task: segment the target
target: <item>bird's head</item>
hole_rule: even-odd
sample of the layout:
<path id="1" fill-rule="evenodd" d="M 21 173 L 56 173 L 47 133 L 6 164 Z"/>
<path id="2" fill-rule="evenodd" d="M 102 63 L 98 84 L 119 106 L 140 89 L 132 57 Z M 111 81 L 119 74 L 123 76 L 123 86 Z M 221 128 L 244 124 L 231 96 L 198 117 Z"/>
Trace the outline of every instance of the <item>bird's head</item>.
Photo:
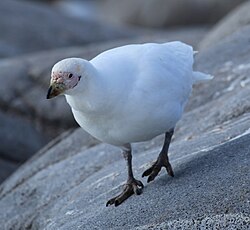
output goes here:
<path id="1" fill-rule="evenodd" d="M 50 86 L 47 95 L 47 99 L 50 99 L 57 96 L 61 94 L 66 94 L 71 90 L 75 88 L 76 88 L 80 81 L 82 76 L 84 73 L 83 69 L 85 61 L 84 59 L 76 58 L 68 58 L 63 60 L 62 60 L 55 64 L 52 69 L 51 73 L 51 77 Z"/>

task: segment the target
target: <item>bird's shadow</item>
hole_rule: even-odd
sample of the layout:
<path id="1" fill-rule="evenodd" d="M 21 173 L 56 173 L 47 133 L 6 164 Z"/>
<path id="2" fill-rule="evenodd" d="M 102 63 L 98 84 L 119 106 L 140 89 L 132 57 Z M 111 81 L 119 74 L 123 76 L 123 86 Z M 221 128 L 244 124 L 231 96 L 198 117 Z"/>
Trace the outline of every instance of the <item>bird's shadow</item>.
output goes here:
<path id="1" fill-rule="evenodd" d="M 162 169 L 160 174 L 153 182 L 155 186 L 179 186 L 177 185 L 185 186 L 189 186 L 190 179 L 197 182 L 197 183 L 201 181 L 203 177 L 211 178 L 211 181 L 219 179 L 221 171 L 226 171 L 228 172 L 232 170 L 236 167 L 235 163 L 239 160 L 239 156 L 234 152 L 237 152 L 237 144 L 232 143 L 238 141 L 236 140 L 227 143 L 227 142 L 210 150 L 206 152 L 202 151 L 194 156 L 188 157 L 185 161 L 181 162 L 176 161 L 176 164 L 172 164 L 174 172 L 174 176 L 173 178 L 167 175 L 166 170 Z M 147 183 L 145 187 L 149 187 L 152 183 Z"/>

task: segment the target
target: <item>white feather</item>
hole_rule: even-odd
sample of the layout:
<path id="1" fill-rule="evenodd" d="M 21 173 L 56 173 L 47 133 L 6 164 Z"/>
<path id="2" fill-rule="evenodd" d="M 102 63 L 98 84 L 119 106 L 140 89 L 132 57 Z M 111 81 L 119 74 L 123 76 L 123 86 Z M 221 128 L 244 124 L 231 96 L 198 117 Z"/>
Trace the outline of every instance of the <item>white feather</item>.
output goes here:
<path id="1" fill-rule="evenodd" d="M 102 53 L 89 62 L 85 60 L 75 59 L 69 59 L 63 60 L 67 63 L 67 72 L 70 68 L 70 62 L 74 71 L 82 71 L 82 79 L 76 87 L 66 93 L 66 97 L 67 101 L 72 108 L 73 113 L 76 120 L 80 126 L 92 135 L 102 141 L 119 146 L 129 143 L 148 140 L 173 128 L 181 117 L 186 103 L 191 92 L 193 83 L 200 80 L 207 80 L 212 78 L 210 76 L 199 72 L 193 72 L 193 57 L 194 53 L 192 47 L 180 42 L 172 42 L 163 44 L 153 44 L 131 45 L 115 48 Z M 63 67 L 59 64 L 61 72 Z M 82 68 L 76 68 L 79 64 Z"/>
<path id="2" fill-rule="evenodd" d="M 194 70 L 193 75 L 193 83 L 196 83 L 204 81 L 212 80 L 214 77 L 211 75 L 200 72 L 195 72 Z"/>

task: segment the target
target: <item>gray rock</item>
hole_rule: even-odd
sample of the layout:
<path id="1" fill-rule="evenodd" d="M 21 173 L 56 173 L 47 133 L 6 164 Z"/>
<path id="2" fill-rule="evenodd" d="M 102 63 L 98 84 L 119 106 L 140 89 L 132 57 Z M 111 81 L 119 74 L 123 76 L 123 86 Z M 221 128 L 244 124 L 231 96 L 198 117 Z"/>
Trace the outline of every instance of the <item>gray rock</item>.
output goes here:
<path id="1" fill-rule="evenodd" d="M 147 0 L 130 0 L 122 1 L 112 0 L 108 0 L 103 7 L 107 9 L 104 11 L 105 15 L 104 17 L 114 23 L 125 23 L 138 25 L 142 26 L 157 27 L 169 26 L 202 24 L 215 23 L 220 19 L 227 13 L 239 4 L 245 1 L 243 0 L 205 0 L 201 1 L 191 0 L 188 1 L 184 0 L 157 0 L 153 1 Z"/>
<path id="2" fill-rule="evenodd" d="M 250 28 L 246 27 L 197 56 L 196 68 L 214 74 L 216 79 L 208 83 L 197 86 L 182 120 L 177 127 L 173 143 L 170 147 L 170 157 L 175 173 L 175 177 L 171 178 L 163 171 L 154 182 L 146 185 L 142 196 L 133 196 L 117 208 L 113 207 L 105 208 L 105 202 L 120 191 L 126 179 L 125 163 L 118 149 L 104 144 L 99 144 L 80 129 L 65 134 L 46 147 L 22 166 L 7 180 L 0 186 L 0 226 L 4 229 L 68 229 L 165 229 L 250 229 L 250 149 L 249 145 L 250 137 L 249 125 L 250 121 L 250 82 L 248 77 L 250 73 L 249 57 L 250 58 L 248 35 Z M 139 178 L 141 174 L 156 157 L 161 148 L 162 135 L 148 142 L 135 144 L 133 157 L 135 177 Z"/>
<path id="3" fill-rule="evenodd" d="M 40 133 L 34 128 L 34 124 L 30 121 L 25 118 L 11 114 L 7 114 L 0 111 L 0 138 L 1 142 L 0 147 L 0 183 L 6 178 L 22 163 L 40 149 L 48 142 L 49 138 L 46 138 L 46 136 Z"/>
<path id="4" fill-rule="evenodd" d="M 48 138 L 45 138 L 45 136 L 37 132 L 30 121 L 23 118 L 8 114 L 9 115 L 3 114 L 0 110 L 0 138 L 1 142 L 0 149 L 0 156 L 4 158 L 17 163 L 19 162 L 23 162 L 44 146 L 48 142 Z"/>
<path id="5" fill-rule="evenodd" d="M 7 159 L 3 159 L 2 155 L 1 157 L 0 162 L 0 182 L 5 181 L 3 180 L 7 178 L 7 177 L 11 175 L 11 173 L 15 171 L 19 164 L 17 162 L 13 162 L 12 160 Z"/>
<path id="6" fill-rule="evenodd" d="M 220 41 L 227 36 L 235 32 L 240 29 L 240 28 L 250 24 L 250 17 L 249 13 L 250 7 L 250 2 L 248 1 L 239 6 L 231 12 L 214 26 L 201 43 L 200 46 L 201 49 L 209 48 L 211 46 Z"/>
<path id="7" fill-rule="evenodd" d="M 127 38 L 135 35 L 135 31 L 129 30 L 125 28 L 114 28 L 99 22 L 87 20 L 79 20 L 75 18 L 68 17 L 53 8 L 41 3 L 35 3 L 23 1 L 16 1 L 0 0 L 0 28 L 1 32 L 0 37 L 0 57 L 9 57 L 15 55 L 30 53 L 36 51 L 55 49 L 55 48 L 82 45 L 99 41 L 105 41 L 120 38 Z"/>

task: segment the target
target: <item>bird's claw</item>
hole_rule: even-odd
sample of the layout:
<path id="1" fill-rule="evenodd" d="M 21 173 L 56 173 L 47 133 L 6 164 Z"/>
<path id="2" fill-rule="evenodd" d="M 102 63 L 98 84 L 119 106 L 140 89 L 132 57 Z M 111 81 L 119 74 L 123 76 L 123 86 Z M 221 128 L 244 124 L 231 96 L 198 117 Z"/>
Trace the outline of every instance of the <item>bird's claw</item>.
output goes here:
<path id="1" fill-rule="evenodd" d="M 111 199 L 106 203 L 106 207 L 114 204 L 116 206 L 120 205 L 120 204 L 132 195 L 134 194 L 139 195 L 142 193 L 142 190 L 144 186 L 142 182 L 138 180 L 134 179 L 131 180 L 130 180 L 124 185 L 124 189 L 122 193 L 115 197 Z"/>
<path id="2" fill-rule="evenodd" d="M 172 177 L 174 177 L 174 175 L 171 164 L 169 163 L 168 159 L 158 159 L 155 163 L 142 174 L 142 177 L 148 176 L 147 182 L 149 183 L 149 182 L 153 181 L 160 171 L 162 167 L 165 167 L 167 171 L 168 174 Z"/>

